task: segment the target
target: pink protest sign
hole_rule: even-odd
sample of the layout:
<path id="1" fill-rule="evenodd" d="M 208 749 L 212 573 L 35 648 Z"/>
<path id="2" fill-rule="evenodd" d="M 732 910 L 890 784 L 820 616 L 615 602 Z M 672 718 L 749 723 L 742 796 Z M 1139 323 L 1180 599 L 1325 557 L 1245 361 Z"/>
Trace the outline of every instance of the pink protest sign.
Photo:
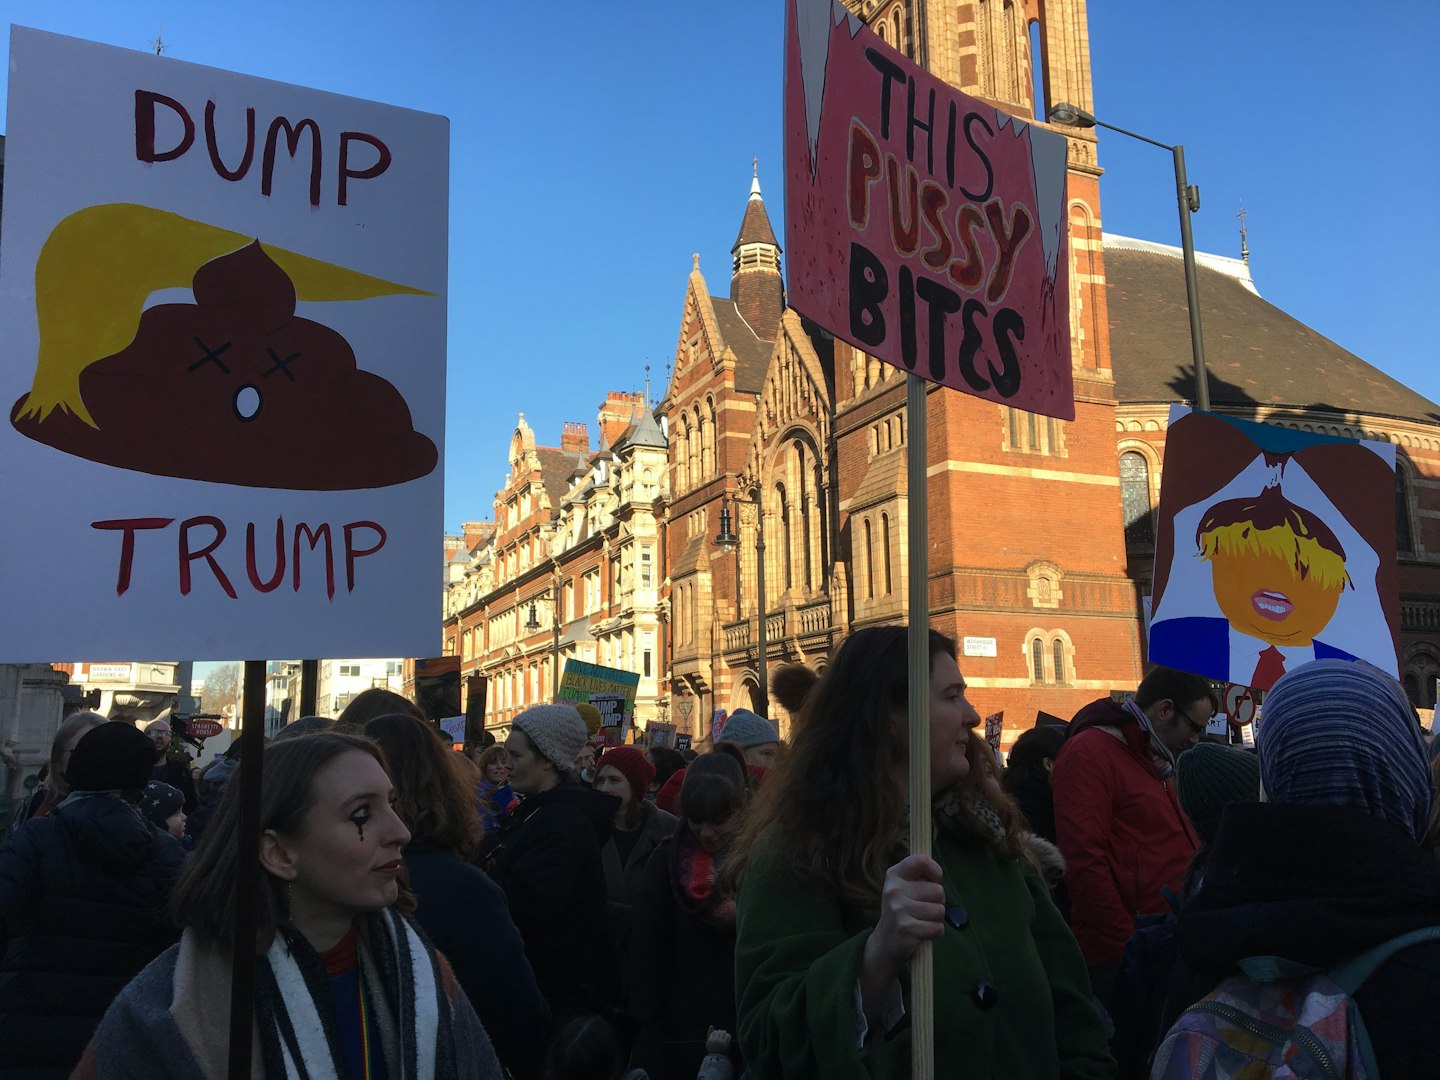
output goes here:
<path id="1" fill-rule="evenodd" d="M 834 0 L 789 0 L 785 81 L 786 206 L 789 302 L 797 311 L 864 352 L 916 375 L 992 401 L 1064 419 L 1074 419 L 1069 322 L 1065 138 L 963 94 L 899 54 Z"/>

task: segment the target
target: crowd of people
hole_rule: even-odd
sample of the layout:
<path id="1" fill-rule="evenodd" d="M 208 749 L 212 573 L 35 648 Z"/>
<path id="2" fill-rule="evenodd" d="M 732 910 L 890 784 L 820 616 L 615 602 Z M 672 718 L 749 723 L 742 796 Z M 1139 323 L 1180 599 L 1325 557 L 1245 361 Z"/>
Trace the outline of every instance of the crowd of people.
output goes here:
<path id="1" fill-rule="evenodd" d="M 923 944 L 934 972 L 934 1074 L 945 1077 L 1036 1078 L 1251 1076 L 1275 1031 L 1283 1058 L 1319 1045 L 1369 1071 L 1334 1075 L 1423 1077 L 1440 1057 L 1440 1030 L 1429 1022 L 1440 980 L 1440 812 L 1427 737 L 1397 682 L 1366 664 L 1322 659 L 1285 674 L 1265 700 L 1257 753 L 1204 737 L 1218 704 L 1208 680 L 1159 667 L 1128 700 L 1096 700 L 1066 724 L 1041 724 L 1017 738 L 1004 765 L 981 735 L 953 640 L 929 632 L 930 854 L 910 852 L 908 629 L 885 625 L 850 634 L 821 673 L 793 664 L 775 671 L 776 695 L 795 719 L 787 744 L 767 717 L 737 709 L 706 753 L 595 744 L 593 722 L 565 701 L 534 706 L 515 715 L 506 742 L 459 754 L 405 697 L 377 689 L 358 696 L 337 720 L 304 717 L 264 747 L 258 850 L 239 848 L 243 760 L 232 752 L 195 778 L 163 717 L 144 730 L 88 712 L 68 716 L 57 732 L 44 784 L 26 800 L 0 853 L 0 1078 L 218 1078 L 228 1074 L 230 977 L 236 955 L 255 957 L 252 1076 L 365 1078 L 510 1077 L 520 1080 L 700 1080 L 909 1077 L 914 1043 L 909 967 Z M 258 897 L 255 940 L 235 940 L 238 883 L 253 874 Z"/>

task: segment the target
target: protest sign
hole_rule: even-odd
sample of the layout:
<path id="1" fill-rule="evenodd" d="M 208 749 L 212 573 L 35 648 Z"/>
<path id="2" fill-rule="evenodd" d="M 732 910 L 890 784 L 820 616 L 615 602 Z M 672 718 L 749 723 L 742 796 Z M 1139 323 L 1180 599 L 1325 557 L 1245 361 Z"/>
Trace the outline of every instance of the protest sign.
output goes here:
<path id="1" fill-rule="evenodd" d="M 426 655 L 439 637 L 430 579 L 442 530 L 449 121 L 438 117 L 17 27 L 12 30 L 0 284 L 0 393 L 9 423 L 0 423 L 0 500 L 8 509 L 0 556 L 10 610 L 27 613 L 0 626 L 0 660 L 40 661 L 72 655 L 178 655 L 196 659 L 289 655 Z"/>
<path id="2" fill-rule="evenodd" d="M 674 748 L 678 751 L 689 751 L 692 747 L 692 735 L 685 733 L 680 733 L 675 736 Z"/>
<path id="3" fill-rule="evenodd" d="M 673 748 L 675 744 L 675 725 L 668 722 L 652 721 L 646 725 L 647 746 Z"/>
<path id="4" fill-rule="evenodd" d="M 724 728 L 728 718 L 728 712 L 725 710 L 716 710 L 712 716 L 712 722 L 711 735 L 712 743 L 722 741 L 724 737 Z"/>
<path id="5" fill-rule="evenodd" d="M 785 79 L 787 302 L 799 312 L 865 353 L 926 379 L 1003 404 L 1068 420 L 1074 417 L 1070 329 L 1065 137 L 962 93 L 893 49 L 835 0 L 792 0 L 787 28 Z"/>
<path id="6" fill-rule="evenodd" d="M 1002 710 L 985 716 L 984 723 L 986 740 L 994 751 L 999 752 L 1001 739 L 1003 732 L 1004 711 Z"/>
<path id="7" fill-rule="evenodd" d="M 1316 658 L 1361 659 L 1397 676 L 1399 626 L 1394 495 L 1396 446 L 1318 435 L 1195 412 L 1177 405 L 1171 412 L 1158 513 L 1153 612 L 1149 633 L 1149 660 L 1225 682 L 1267 691 L 1284 672 Z"/>
<path id="8" fill-rule="evenodd" d="M 615 745 L 625 740 L 633 720 L 635 698 L 640 678 L 640 674 L 566 658 L 562 672 L 559 691 L 559 700 L 581 703 L 590 702 L 602 711 L 602 730 L 606 735 L 606 745 Z M 615 729 L 605 727 L 606 708 L 613 708 L 601 701 L 610 698 L 618 698 L 622 703 L 620 712 L 622 718 L 618 736 L 611 743 L 609 732 Z"/>
<path id="9" fill-rule="evenodd" d="M 605 694 L 591 694 L 587 700 L 596 707 L 600 715 L 599 730 L 596 734 L 601 744 L 608 746 L 620 745 L 624 739 L 626 723 L 626 699 L 623 695 Z"/>
<path id="10" fill-rule="evenodd" d="M 464 743 L 466 735 L 466 717 L 462 715 L 443 718 L 439 722 L 439 727 L 450 739 L 451 743 Z"/>

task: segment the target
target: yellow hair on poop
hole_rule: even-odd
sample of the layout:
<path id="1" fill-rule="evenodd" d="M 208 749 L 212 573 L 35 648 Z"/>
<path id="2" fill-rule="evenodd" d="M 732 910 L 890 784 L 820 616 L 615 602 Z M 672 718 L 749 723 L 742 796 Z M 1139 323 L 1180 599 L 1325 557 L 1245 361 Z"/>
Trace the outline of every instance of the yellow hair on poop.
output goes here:
<path id="1" fill-rule="evenodd" d="M 190 286 L 196 270 L 213 259 L 245 247 L 255 238 L 139 204 L 116 203 L 87 207 L 62 219 L 49 234 L 36 262 L 35 283 L 39 344 L 35 378 L 18 416 L 43 419 L 58 407 L 96 427 L 80 395 L 80 375 L 89 365 L 123 350 L 133 339 L 146 299 L 160 289 Z M 300 301 L 358 300 L 394 294 L 434 295 L 425 291 L 374 277 L 262 243 L 265 253 L 289 275 Z"/>

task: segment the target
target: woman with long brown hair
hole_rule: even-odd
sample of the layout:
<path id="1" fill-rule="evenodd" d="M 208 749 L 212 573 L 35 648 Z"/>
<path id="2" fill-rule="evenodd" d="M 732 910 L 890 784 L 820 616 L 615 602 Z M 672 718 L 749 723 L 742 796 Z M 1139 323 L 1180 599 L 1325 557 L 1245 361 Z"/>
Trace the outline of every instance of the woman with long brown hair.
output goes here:
<path id="1" fill-rule="evenodd" d="M 803 704 L 790 752 L 761 786 L 726 871 L 739 881 L 736 968 L 739 1042 L 747 1062 L 757 1073 L 795 1080 L 910 1076 L 911 1049 L 906 988 L 908 963 L 921 941 L 934 942 L 935 1073 L 948 1077 L 1113 1077 L 1114 1069 L 1078 947 L 1053 904 L 1026 842 L 1021 816 L 993 779 L 987 743 L 973 732 L 980 717 L 967 700 L 953 641 L 930 631 L 930 749 L 935 856 L 908 855 L 907 629 L 902 625 L 862 629 L 848 638 Z"/>
<path id="2" fill-rule="evenodd" d="M 444 744 L 433 727 L 411 716 L 395 714 L 371 720 L 364 731 L 384 751 L 395 786 L 395 810 L 412 834 L 401 855 L 417 902 L 414 920 L 452 965 L 458 981 L 492 1039 L 499 1060 L 517 1076 L 531 1076 L 541 1064 L 550 1011 L 539 989 L 501 888 L 471 862 L 480 844 L 480 820 L 475 810 L 472 765 Z"/>
<path id="3" fill-rule="evenodd" d="M 78 1077 L 218 1080 L 226 1075 L 232 953 L 238 948 L 256 956 L 252 1074 L 271 1078 L 386 1075 L 392 1080 L 466 1076 L 500 1079 L 500 1067 L 489 1040 L 444 959 L 429 946 L 407 917 L 415 901 L 403 884 L 401 854 L 411 835 L 390 804 L 394 792 L 382 752 L 368 739 L 328 732 L 270 744 L 266 749 L 260 798 L 259 853 L 238 849 L 242 782 L 228 783 L 220 807 L 174 893 L 170 914 L 183 929 L 181 941 L 142 971 L 115 1000 L 74 1075 Z M 257 874 L 256 939 L 236 941 L 237 885 L 241 874 Z"/>

